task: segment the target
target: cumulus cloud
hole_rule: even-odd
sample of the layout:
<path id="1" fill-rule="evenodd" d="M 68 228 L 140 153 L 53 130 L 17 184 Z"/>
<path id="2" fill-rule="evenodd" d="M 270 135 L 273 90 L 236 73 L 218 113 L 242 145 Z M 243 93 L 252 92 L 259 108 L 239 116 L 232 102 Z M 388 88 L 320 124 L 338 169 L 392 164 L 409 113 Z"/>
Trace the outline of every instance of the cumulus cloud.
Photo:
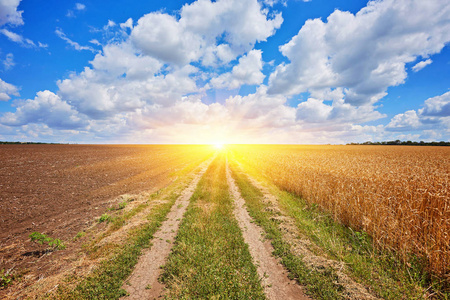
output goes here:
<path id="1" fill-rule="evenodd" d="M 424 106 L 423 108 L 419 110 L 420 115 L 425 116 L 448 117 L 450 117 L 450 92 L 447 92 L 442 95 L 434 97 L 428 99 L 424 102 Z"/>
<path id="2" fill-rule="evenodd" d="M 432 60 L 430 59 L 426 59 L 428 60 L 418 62 L 418 63 L 413 66 L 412 69 L 414 72 L 418 72 L 419 71 L 428 65 L 432 63 Z"/>
<path id="3" fill-rule="evenodd" d="M 290 42 L 279 49 L 290 61 L 278 66 L 270 78 L 269 86 L 264 85 L 262 51 L 254 49 L 255 44 L 270 37 L 282 23 L 281 14 L 269 14 L 269 7 L 256 0 L 200 0 L 183 6 L 177 17 L 161 12 L 146 14 L 135 23 L 131 18 L 123 23 L 110 22 L 101 31 L 108 42 L 89 41 L 102 48 L 82 71 L 57 81 L 58 91 L 54 93 L 47 91 L 38 92 L 35 98 L 15 102 L 16 111 L 3 114 L 0 118 L 0 126 L 17 128 L 17 132 L 30 136 L 41 130 L 46 133 L 35 137 L 62 136 L 61 132 L 72 133 L 75 141 L 166 143 L 207 143 L 212 141 L 294 143 L 341 143 L 349 140 L 360 141 L 407 133 L 405 128 L 414 128 L 432 136 L 444 122 L 448 111 L 448 94 L 428 99 L 421 110 L 407 112 L 392 119 L 390 125 L 369 126 L 363 124 L 384 117 L 373 104 L 385 93 L 387 87 L 401 83 L 406 77 L 405 64 L 440 51 L 440 43 L 446 39 L 447 32 L 434 28 L 447 26 L 444 13 L 436 15 L 437 21 L 432 25 L 416 20 L 421 18 L 411 13 L 421 10 L 427 16 L 435 12 L 434 2 L 430 2 L 429 11 L 414 2 L 413 8 L 406 7 L 402 1 L 389 4 L 394 7 L 392 12 L 384 8 L 388 1 L 369 2 L 368 7 L 355 15 L 336 10 L 326 21 L 310 20 Z M 237 89 L 243 85 L 257 85 L 256 92 L 243 96 L 227 91 L 220 91 L 233 95 L 223 101 L 210 103 L 208 88 Z M 293 107 L 287 103 L 289 96 L 308 91 L 309 98 Z M 55 33 L 77 50 L 95 50 L 70 40 L 59 27 Z M 13 95 L 18 95 L 17 89 L 3 88 L 0 80 L 0 99 L 7 100 Z M 425 40 L 416 43 L 410 39 L 422 38 L 419 33 L 425 34 Z M 413 16 L 407 23 L 403 13 Z M 212 74 L 213 70 L 222 70 L 219 74 Z"/>
<path id="4" fill-rule="evenodd" d="M 394 131 L 401 131 L 405 130 L 408 131 L 417 129 L 421 126 L 421 122 L 420 121 L 416 111 L 413 110 L 409 110 L 404 113 L 398 114 L 391 119 L 390 123 L 385 127 Z"/>
<path id="5" fill-rule="evenodd" d="M 276 14 L 271 20 L 267 15 L 267 11 L 262 9 L 261 4 L 256 0 L 219 0 L 213 3 L 209 0 L 201 0 L 183 6 L 180 13 L 180 18 L 157 12 L 148 14 L 139 19 L 131 34 L 131 39 L 135 46 L 144 53 L 159 59 L 165 62 L 177 65 L 183 65 L 206 57 L 205 64 L 210 65 L 223 62 L 227 63 L 238 56 L 250 51 L 256 42 L 264 41 L 279 28 L 283 20 L 280 14 Z"/>
<path id="6" fill-rule="evenodd" d="M 124 43 L 117 45 L 112 44 L 104 47 L 102 54 L 97 54 L 92 62 L 92 68 L 86 67 L 82 73 L 74 74 L 67 79 L 58 81 L 59 93 L 62 97 L 82 113 L 94 119 L 102 119 L 111 117 L 118 113 L 134 111 L 148 105 L 157 104 L 163 106 L 172 105 L 185 94 L 196 92 L 198 88 L 195 82 L 189 75 L 198 71 L 195 67 L 189 65 L 166 74 L 159 74 L 162 64 L 157 60 L 147 56 L 136 54 L 131 44 Z"/>
<path id="7" fill-rule="evenodd" d="M 337 124 L 345 124 L 349 125 L 354 124 L 360 124 L 386 117 L 377 111 L 375 111 L 373 106 L 364 106 L 356 107 L 344 102 L 343 99 L 336 100 L 331 103 L 331 105 L 327 104 L 322 100 L 310 98 L 308 100 L 300 103 L 297 107 L 296 118 L 299 123 L 304 124 L 304 127 L 308 128 L 319 127 L 324 130 L 334 131 L 333 127 Z"/>
<path id="8" fill-rule="evenodd" d="M 404 113 L 398 114 L 391 119 L 390 123 L 386 126 L 386 130 L 393 132 L 410 131 L 423 131 L 421 138 L 428 140 L 432 137 L 441 137 L 441 133 L 438 136 L 437 132 L 446 133 L 446 139 L 450 138 L 450 92 L 447 92 L 441 95 L 425 100 L 423 108 L 416 110 L 409 110 Z"/>
<path id="9" fill-rule="evenodd" d="M 414 61 L 419 56 L 425 57 L 439 52 L 450 40 L 450 4 L 444 4 L 438 0 L 423 1 L 419 0 L 383 1 L 371 1 L 355 15 L 337 10 L 332 13 L 324 23 L 321 19 L 308 20 L 298 33 L 286 44 L 280 47 L 281 52 L 291 62 L 279 64 L 269 80 L 269 93 L 278 93 L 293 95 L 305 92 L 315 92 L 341 87 L 345 95 L 345 101 L 353 105 L 373 104 L 386 95 L 387 87 L 402 84 L 407 76 L 405 64 Z"/>
<path id="10" fill-rule="evenodd" d="M 10 95 L 19 96 L 19 91 L 17 87 L 11 84 L 4 81 L 0 78 L 0 101 L 7 101 L 11 99 Z"/>
<path id="11" fill-rule="evenodd" d="M 81 119 L 77 111 L 68 104 L 60 99 L 62 98 L 47 90 L 38 92 L 34 99 L 29 99 L 19 104 L 15 113 L 7 112 L 0 119 L 1 124 L 11 126 L 19 126 L 31 123 L 43 123 L 53 128 L 59 129 L 78 128 L 86 125 L 85 121 Z"/>
<path id="12" fill-rule="evenodd" d="M 7 24 L 14 25 L 23 25 L 24 23 L 22 17 L 22 15 L 23 11 L 19 11 L 17 10 L 21 0 L 0 0 L 0 26 Z"/>
<path id="13" fill-rule="evenodd" d="M 93 52 L 96 50 L 89 46 L 83 46 L 67 37 L 65 33 L 59 28 L 58 27 L 55 31 L 56 35 L 59 37 L 76 50 L 79 51 L 87 50 Z"/>
<path id="14" fill-rule="evenodd" d="M 212 87 L 219 88 L 235 89 L 245 84 L 250 85 L 258 85 L 262 83 L 265 77 L 265 75 L 261 72 L 263 67 L 262 56 L 261 50 L 252 50 L 246 55 L 240 58 L 238 64 L 232 68 L 231 72 L 224 73 L 217 77 L 211 79 L 210 84 Z"/>

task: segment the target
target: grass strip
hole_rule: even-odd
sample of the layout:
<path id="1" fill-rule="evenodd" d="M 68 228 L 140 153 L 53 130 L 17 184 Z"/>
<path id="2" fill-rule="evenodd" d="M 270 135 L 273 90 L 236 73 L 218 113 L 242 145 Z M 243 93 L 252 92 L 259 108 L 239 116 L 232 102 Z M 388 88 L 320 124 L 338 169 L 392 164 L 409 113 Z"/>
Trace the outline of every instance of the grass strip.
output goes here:
<path id="1" fill-rule="evenodd" d="M 341 292 L 343 287 L 335 283 L 336 277 L 334 270 L 330 268 L 322 272 L 320 272 L 308 269 L 300 257 L 294 255 L 291 251 L 290 246 L 282 237 L 282 233 L 279 227 L 279 222 L 274 218 L 276 213 L 267 209 L 267 205 L 262 200 L 264 196 L 260 190 L 250 183 L 246 175 L 238 170 L 235 162 L 229 162 L 233 177 L 246 203 L 247 208 L 250 215 L 255 221 L 266 233 L 266 237 L 271 240 L 274 250 L 274 254 L 281 259 L 281 263 L 290 271 L 292 277 L 296 279 L 301 284 L 305 286 L 308 294 L 319 299 L 343 299 Z"/>
<path id="2" fill-rule="evenodd" d="M 200 181 L 188 207 L 179 229 L 175 245 L 164 268 L 161 279 L 168 287 L 167 299 L 217 299 L 221 298 L 242 299 L 265 299 L 256 268 L 252 263 L 252 259 L 237 222 L 233 215 L 233 203 L 229 191 L 226 176 L 225 154 L 221 153 L 212 163 Z"/>
<path id="3" fill-rule="evenodd" d="M 401 262 L 394 252 L 374 249 L 372 239 L 364 232 L 355 231 L 333 220 L 331 216 L 321 210 L 317 205 L 308 203 L 300 197 L 282 190 L 270 183 L 268 179 L 263 177 L 254 169 L 245 165 L 239 167 L 232 163 L 232 168 L 235 179 L 239 187 L 239 180 L 243 181 L 241 189 L 244 199 L 245 190 L 254 190 L 254 198 L 262 197 L 255 194 L 260 191 L 249 182 L 245 175 L 240 173 L 239 169 L 243 167 L 253 177 L 268 183 L 270 190 L 278 199 L 282 213 L 294 219 L 301 234 L 310 239 L 315 247 L 310 249 L 318 255 L 325 255 L 330 258 L 346 263 L 349 274 L 354 280 L 368 286 L 373 293 L 385 299 L 424 299 L 428 293 L 433 293 L 433 298 L 442 299 L 450 299 L 450 294 L 444 287 L 442 283 L 430 281 L 429 274 L 423 273 L 423 267 L 419 259 L 411 259 L 412 263 L 407 265 Z M 249 210 L 255 210 L 250 215 L 257 220 L 257 210 L 264 210 L 264 205 L 253 199 L 254 204 L 248 201 Z M 273 215 L 269 212 L 264 212 L 269 218 Z M 331 279 L 335 276 L 331 273 Z M 268 221 L 257 221 L 263 223 Z"/>
<path id="4" fill-rule="evenodd" d="M 166 218 L 168 213 L 178 197 L 192 179 L 192 176 L 186 176 L 177 180 L 176 184 L 170 186 L 156 192 L 150 196 L 150 200 L 164 199 L 165 201 L 153 207 L 150 213 L 147 217 L 148 223 L 131 231 L 125 244 L 114 248 L 117 253 L 109 259 L 103 261 L 97 269 L 93 273 L 83 280 L 73 289 L 64 285 L 60 285 L 55 295 L 51 295 L 50 298 L 55 299 L 116 299 L 126 295 L 126 291 L 122 287 L 124 282 L 132 272 L 141 254 L 142 249 L 150 247 L 153 236 Z M 139 210 L 143 209 L 140 206 Z"/>

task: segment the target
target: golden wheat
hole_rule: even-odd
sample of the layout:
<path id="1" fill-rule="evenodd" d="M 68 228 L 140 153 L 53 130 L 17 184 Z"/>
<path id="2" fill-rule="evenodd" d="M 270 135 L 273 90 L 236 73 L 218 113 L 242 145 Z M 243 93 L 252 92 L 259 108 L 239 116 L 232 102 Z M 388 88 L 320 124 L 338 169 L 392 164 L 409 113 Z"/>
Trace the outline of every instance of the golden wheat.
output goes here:
<path id="1" fill-rule="evenodd" d="M 376 246 L 395 250 L 406 262 L 414 254 L 426 260 L 426 269 L 443 278 L 450 276 L 450 192 L 449 184 L 450 172 L 450 147 L 367 146 L 275 146 L 261 145 L 259 146 L 234 146 L 229 148 L 242 165 L 260 169 L 261 173 L 275 183 L 278 187 L 301 196 L 310 203 L 315 203 L 333 215 L 334 219 L 357 230 L 364 230 L 372 236 Z"/>

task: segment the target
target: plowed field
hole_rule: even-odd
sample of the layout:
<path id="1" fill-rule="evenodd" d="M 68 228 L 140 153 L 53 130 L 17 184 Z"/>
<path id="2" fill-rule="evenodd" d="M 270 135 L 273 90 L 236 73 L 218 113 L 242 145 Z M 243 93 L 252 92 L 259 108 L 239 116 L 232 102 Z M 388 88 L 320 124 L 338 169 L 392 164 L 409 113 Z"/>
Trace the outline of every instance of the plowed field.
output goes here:
<path id="1" fill-rule="evenodd" d="M 152 192 L 167 185 L 176 178 L 177 172 L 193 164 L 198 164 L 212 154 L 213 150 L 208 146 L 130 146 L 80 145 L 0 145 L 0 269 L 31 270 L 39 269 L 44 276 L 49 267 L 44 264 L 36 264 L 36 256 L 40 256 L 36 249 L 36 244 L 31 243 L 28 237 L 30 233 L 37 231 L 62 240 L 70 240 L 80 231 L 88 227 L 110 206 L 112 201 L 122 194 L 135 194 L 145 191 Z"/>

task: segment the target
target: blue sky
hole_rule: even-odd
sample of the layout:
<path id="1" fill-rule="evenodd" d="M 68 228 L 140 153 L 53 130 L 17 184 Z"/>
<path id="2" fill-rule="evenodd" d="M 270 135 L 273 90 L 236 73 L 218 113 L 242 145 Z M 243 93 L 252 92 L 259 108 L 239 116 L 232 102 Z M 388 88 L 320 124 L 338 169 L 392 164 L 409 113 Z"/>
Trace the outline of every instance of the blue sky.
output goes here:
<path id="1" fill-rule="evenodd" d="M 0 0 L 0 140 L 88 143 L 290 143 L 310 144 L 338 143 L 390 140 L 450 140 L 450 4 L 444 0 L 397 0 L 369 1 L 343 0 L 258 0 L 136 1 L 60 1 Z"/>

